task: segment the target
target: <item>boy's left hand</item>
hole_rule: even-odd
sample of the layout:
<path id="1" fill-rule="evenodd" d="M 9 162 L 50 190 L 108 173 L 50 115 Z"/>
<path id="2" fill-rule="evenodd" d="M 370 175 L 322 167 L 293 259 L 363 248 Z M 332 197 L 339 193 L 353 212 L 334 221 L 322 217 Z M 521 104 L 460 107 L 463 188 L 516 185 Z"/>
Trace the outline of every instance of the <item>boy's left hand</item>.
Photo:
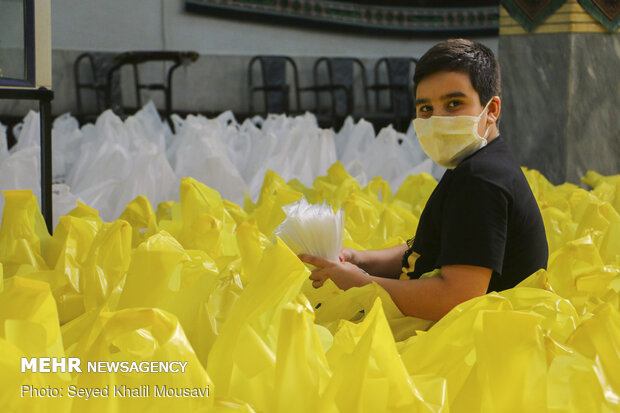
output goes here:
<path id="1" fill-rule="evenodd" d="M 339 262 L 326 259 L 321 257 L 305 254 L 298 254 L 300 260 L 316 267 L 312 272 L 309 278 L 313 281 L 313 287 L 318 288 L 322 286 L 325 281 L 329 278 L 341 289 L 346 290 L 352 287 L 358 287 L 368 284 L 372 281 L 369 275 L 357 266 L 349 262 Z"/>

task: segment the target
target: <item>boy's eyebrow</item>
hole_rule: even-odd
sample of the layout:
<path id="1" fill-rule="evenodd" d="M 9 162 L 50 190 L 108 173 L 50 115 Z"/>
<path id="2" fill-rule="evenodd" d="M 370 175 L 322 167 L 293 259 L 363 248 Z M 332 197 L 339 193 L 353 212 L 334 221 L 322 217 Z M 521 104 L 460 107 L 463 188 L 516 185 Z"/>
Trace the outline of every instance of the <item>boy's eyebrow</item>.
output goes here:
<path id="1" fill-rule="evenodd" d="M 458 91 L 454 92 L 452 92 L 447 94 L 440 97 L 441 100 L 444 100 L 456 97 L 467 97 L 467 95 L 465 93 Z"/>
<path id="2" fill-rule="evenodd" d="M 468 96 L 464 93 L 459 91 L 455 91 L 441 96 L 439 100 L 446 100 L 451 98 L 460 97 L 466 97 Z M 416 99 L 414 103 L 416 106 L 420 104 L 429 103 L 431 99 L 423 98 L 419 98 L 421 99 Z"/>

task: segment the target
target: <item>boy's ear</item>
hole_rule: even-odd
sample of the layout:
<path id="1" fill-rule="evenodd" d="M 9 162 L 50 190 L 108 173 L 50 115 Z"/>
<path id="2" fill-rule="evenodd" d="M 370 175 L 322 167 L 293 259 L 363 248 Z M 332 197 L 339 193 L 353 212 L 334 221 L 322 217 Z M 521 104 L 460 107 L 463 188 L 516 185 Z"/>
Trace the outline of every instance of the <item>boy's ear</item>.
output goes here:
<path id="1" fill-rule="evenodd" d="M 501 111 L 501 101 L 500 97 L 496 96 L 495 95 L 492 99 L 491 103 L 489 104 L 488 113 L 488 118 L 494 122 L 497 122 L 498 119 Z"/>

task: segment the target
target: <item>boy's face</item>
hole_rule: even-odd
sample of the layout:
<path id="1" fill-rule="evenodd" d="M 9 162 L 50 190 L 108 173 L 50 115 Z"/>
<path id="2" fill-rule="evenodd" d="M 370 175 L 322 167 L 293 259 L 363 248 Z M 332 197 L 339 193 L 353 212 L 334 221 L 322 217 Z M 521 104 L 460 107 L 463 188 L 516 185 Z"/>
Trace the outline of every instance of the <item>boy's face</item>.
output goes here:
<path id="1" fill-rule="evenodd" d="M 460 115 L 479 116 L 487 102 L 480 103 L 479 95 L 473 87 L 467 74 L 457 72 L 441 71 L 424 78 L 417 85 L 415 105 L 417 118 L 429 118 L 433 116 L 456 116 Z M 493 103 L 489 106 L 489 111 L 484 113 L 479 123 L 478 135 L 483 136 L 486 130 L 496 119 L 494 115 L 489 116 L 489 112 L 494 112 Z M 499 98 L 493 98 L 498 100 L 497 105 L 499 105 Z M 496 111 L 499 113 L 499 106 Z"/>

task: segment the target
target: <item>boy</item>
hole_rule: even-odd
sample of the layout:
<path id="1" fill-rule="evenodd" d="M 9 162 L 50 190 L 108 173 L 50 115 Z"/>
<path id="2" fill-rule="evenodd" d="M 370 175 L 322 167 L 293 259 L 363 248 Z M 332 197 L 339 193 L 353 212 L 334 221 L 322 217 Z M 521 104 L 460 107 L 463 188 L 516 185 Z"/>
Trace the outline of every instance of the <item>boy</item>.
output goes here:
<path id="1" fill-rule="evenodd" d="M 462 39 L 451 39 L 435 45 L 418 61 L 413 79 L 416 111 L 414 127 L 422 148 L 431 159 L 448 169 L 431 195 L 421 215 L 415 237 L 405 245 L 378 251 L 358 251 L 346 248 L 341 252 L 342 263 L 300 253 L 300 259 L 317 267 L 310 276 L 316 289 L 329 277 L 342 290 L 375 282 L 387 291 L 403 314 L 437 321 L 459 303 L 487 293 L 511 288 L 540 268 L 546 268 L 548 253 L 545 231 L 539 209 L 527 181 L 504 141 L 500 138 L 497 124 L 501 108 L 499 66 L 491 50 L 479 43 Z M 420 275 L 439 269 L 438 276 L 420 279 Z M 410 279 L 398 279 L 403 266 Z"/>

